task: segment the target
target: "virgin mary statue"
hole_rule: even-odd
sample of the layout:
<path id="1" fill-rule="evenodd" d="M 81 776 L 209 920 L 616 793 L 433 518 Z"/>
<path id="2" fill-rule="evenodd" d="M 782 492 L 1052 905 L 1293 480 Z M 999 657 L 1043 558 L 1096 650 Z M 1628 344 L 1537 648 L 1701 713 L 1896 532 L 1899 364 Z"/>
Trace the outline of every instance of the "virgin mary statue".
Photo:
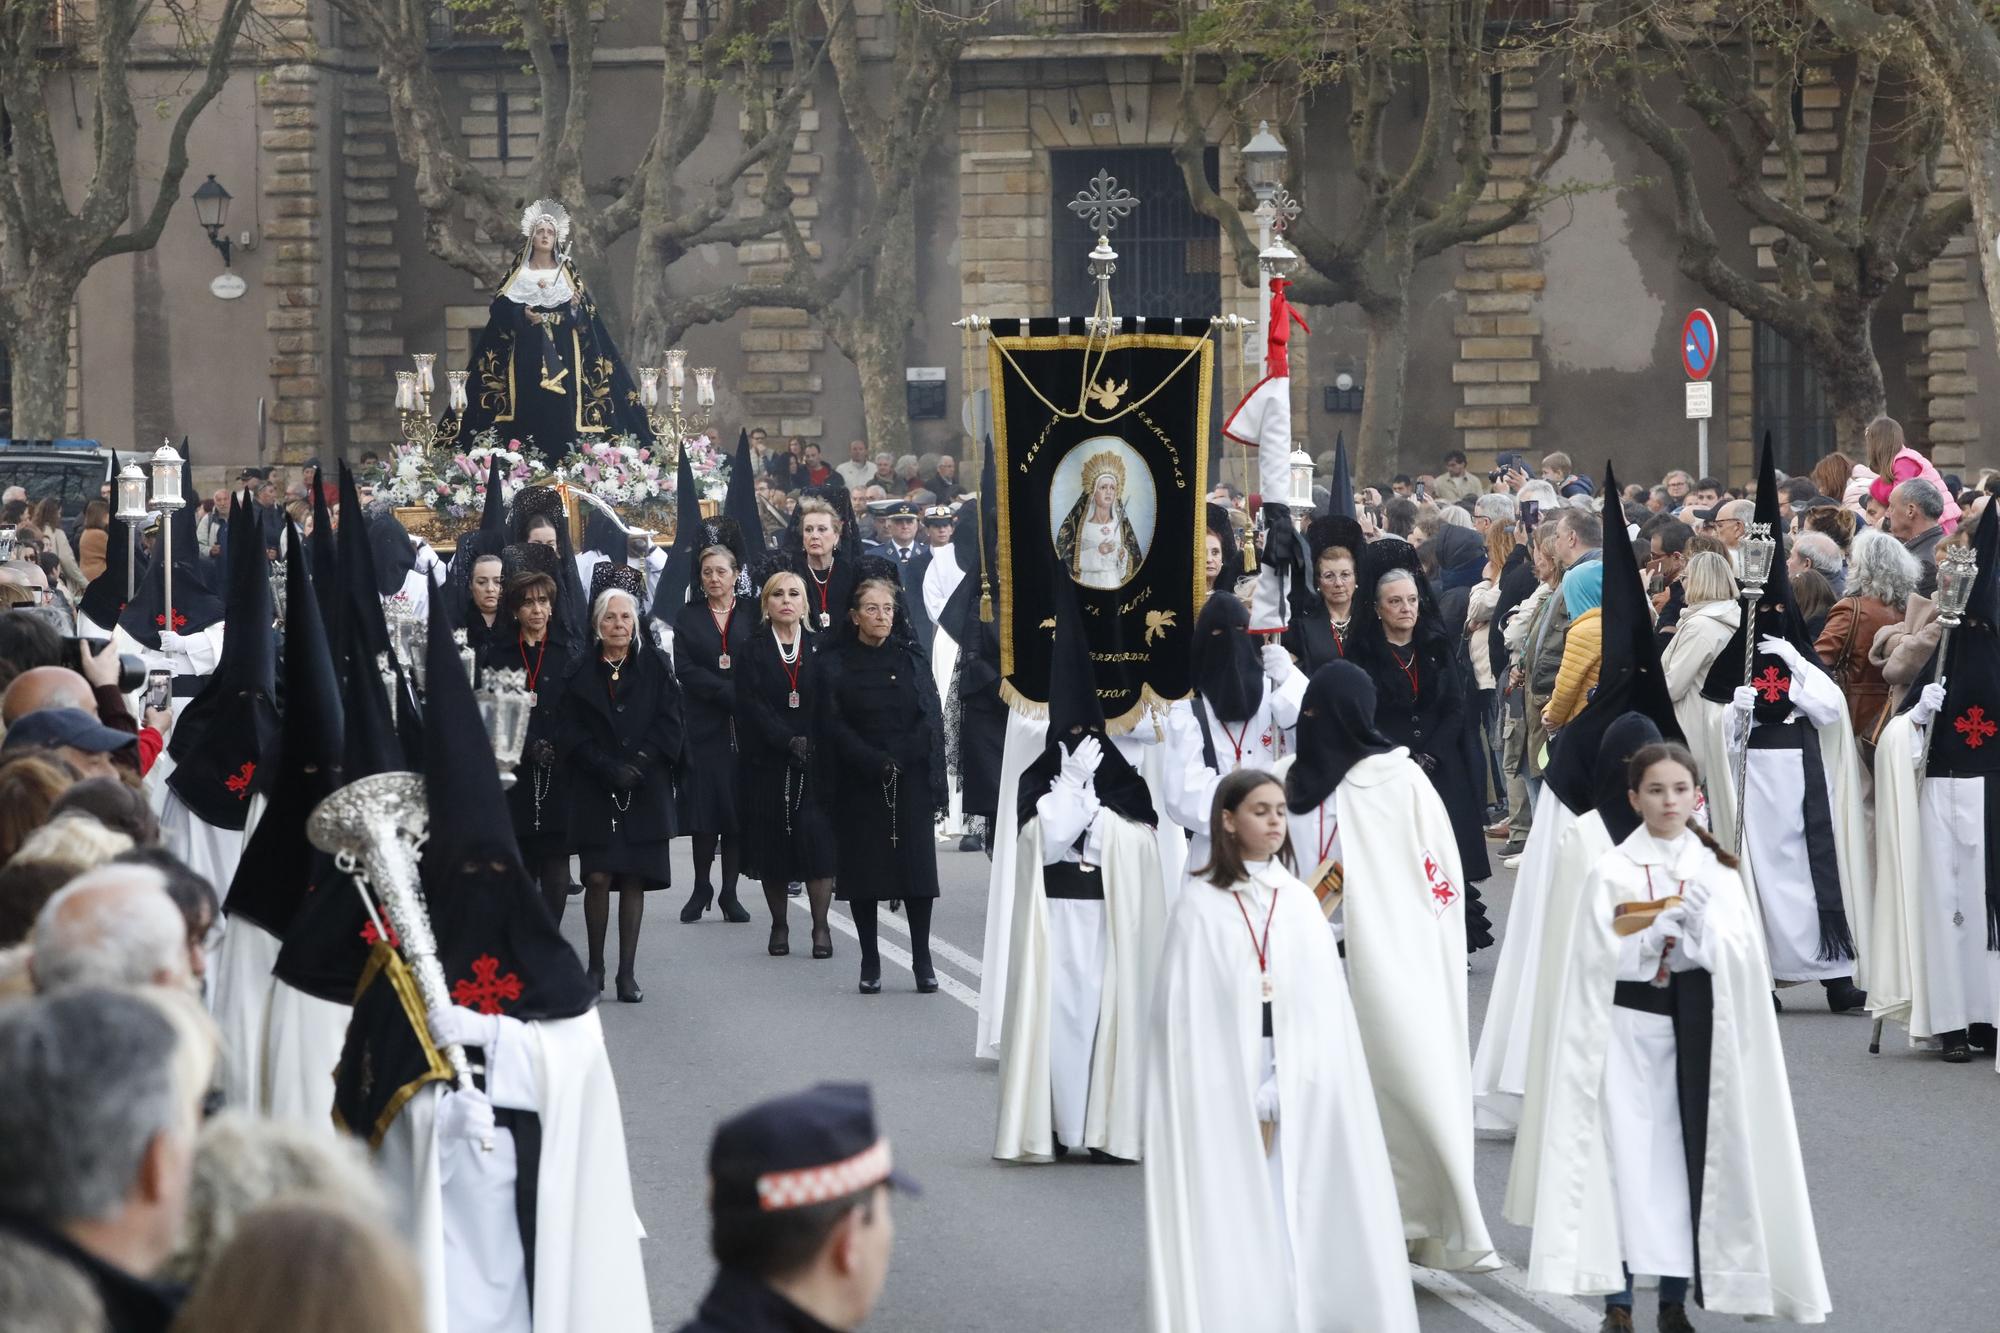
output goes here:
<path id="1" fill-rule="evenodd" d="M 1091 457 L 1082 468 L 1080 493 L 1057 531 L 1057 554 L 1073 579 L 1084 587 L 1115 590 L 1133 577 L 1142 558 L 1136 534 L 1127 514 L 1124 494 L 1125 462 L 1114 452 L 1108 450 Z"/>
<path id="2" fill-rule="evenodd" d="M 630 434 L 650 443 L 652 437 L 635 386 L 566 251 L 571 219 L 560 203 L 539 199 L 527 207 L 520 222 L 524 243 L 509 274 L 492 299 L 488 324 L 474 346 L 469 368 L 468 405 L 461 417 L 461 440 L 493 426 L 506 436 L 530 442 L 553 463 L 581 442 Z"/>

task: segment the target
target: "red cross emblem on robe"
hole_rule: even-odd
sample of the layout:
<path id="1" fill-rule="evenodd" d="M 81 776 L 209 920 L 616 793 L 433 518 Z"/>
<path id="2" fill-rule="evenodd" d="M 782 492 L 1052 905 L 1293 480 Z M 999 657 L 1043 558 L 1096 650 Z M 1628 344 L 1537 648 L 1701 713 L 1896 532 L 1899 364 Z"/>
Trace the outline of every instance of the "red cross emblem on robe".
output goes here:
<path id="1" fill-rule="evenodd" d="M 1969 749 L 1978 749 L 1999 730 L 2000 726 L 1985 717 L 1983 706 L 1974 705 L 1954 721 L 1954 729 L 1960 734 Z"/>
<path id="2" fill-rule="evenodd" d="M 175 610 L 173 628 L 177 632 L 187 626 L 187 619 L 183 613 Z M 164 612 L 155 617 L 156 627 L 164 629 L 166 625 L 166 616 Z"/>
<path id="3" fill-rule="evenodd" d="M 363 926 L 360 936 L 371 948 L 383 939 L 374 922 L 370 921 Z M 400 948 L 400 940 L 393 926 L 387 927 L 388 941 L 392 948 Z M 308 888 L 317 888 L 316 884 Z"/>
<path id="4" fill-rule="evenodd" d="M 480 955 L 472 964 L 473 978 L 456 981 L 452 988 L 452 1000 L 457 1004 L 475 1008 L 482 1014 L 498 1014 L 502 1012 L 502 1001 L 518 1001 L 522 994 L 522 982 L 517 973 L 499 974 L 500 962 L 494 955 Z"/>
<path id="5" fill-rule="evenodd" d="M 1765 703 L 1776 703 L 1788 693 L 1791 682 L 1790 678 L 1781 674 L 1776 665 L 1768 667 L 1751 682 Z"/>
<path id="6" fill-rule="evenodd" d="M 228 790 L 236 795 L 239 801 L 247 800 L 256 765 L 252 761 L 244 763 L 238 773 L 225 779 L 225 785 Z"/>
<path id="7" fill-rule="evenodd" d="M 1434 917 L 1441 917 L 1459 898 L 1458 891 L 1443 871 L 1435 855 L 1426 850 L 1423 854 L 1423 869 L 1430 896 Z"/>

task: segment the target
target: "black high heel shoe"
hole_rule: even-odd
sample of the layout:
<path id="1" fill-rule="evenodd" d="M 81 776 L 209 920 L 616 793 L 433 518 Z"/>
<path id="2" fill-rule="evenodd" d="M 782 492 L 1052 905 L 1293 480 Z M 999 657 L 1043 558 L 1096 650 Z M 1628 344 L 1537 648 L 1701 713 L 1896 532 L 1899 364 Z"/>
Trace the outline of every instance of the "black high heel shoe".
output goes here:
<path id="1" fill-rule="evenodd" d="M 916 978 L 916 991 L 921 994 L 928 994 L 937 992 L 940 987 L 938 980 L 934 974 L 921 975 Z"/>
<path id="2" fill-rule="evenodd" d="M 866 995 L 875 995 L 880 993 L 881 987 L 879 976 L 872 978 L 864 975 L 859 979 L 859 993 Z"/>
<path id="3" fill-rule="evenodd" d="M 704 915 L 713 898 L 714 892 L 712 886 L 698 882 L 680 913 L 680 921 L 685 924 L 695 923 Z"/>
<path id="4" fill-rule="evenodd" d="M 831 937 L 830 927 L 815 927 L 812 933 L 812 943 L 811 956 L 815 959 L 827 959 L 832 957 L 834 952 Z"/>
<path id="5" fill-rule="evenodd" d="M 588 979 L 592 984 L 597 993 L 603 993 L 605 982 L 605 971 L 602 962 L 588 965 L 586 971 Z"/>
<path id="6" fill-rule="evenodd" d="M 621 974 L 616 979 L 616 991 L 619 1002 L 637 1004 L 643 1001 L 644 993 L 634 977 L 627 974 Z"/>
<path id="7" fill-rule="evenodd" d="M 769 956 L 781 957 L 789 955 L 789 923 L 781 922 L 774 923 L 771 930 L 767 950 Z"/>
<path id="8" fill-rule="evenodd" d="M 734 889 L 726 888 L 722 892 L 717 904 L 725 922 L 736 924 L 749 923 L 752 919 L 751 914 L 740 902 Z"/>

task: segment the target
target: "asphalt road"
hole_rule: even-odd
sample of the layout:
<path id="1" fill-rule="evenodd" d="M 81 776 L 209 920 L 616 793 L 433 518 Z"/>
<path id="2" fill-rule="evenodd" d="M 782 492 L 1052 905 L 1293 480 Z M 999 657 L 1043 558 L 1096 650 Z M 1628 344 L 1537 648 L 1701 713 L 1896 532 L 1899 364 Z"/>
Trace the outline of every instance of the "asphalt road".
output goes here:
<path id="1" fill-rule="evenodd" d="M 674 891 L 652 895 L 638 969 L 647 1000 L 636 1007 L 606 999 L 603 1015 L 622 1101 L 656 1328 L 672 1330 L 690 1315 L 712 1276 L 705 1221 L 705 1154 L 715 1122 L 752 1101 L 828 1078 L 869 1080 L 898 1161 L 924 1184 L 922 1199 L 897 1202 L 897 1247 L 885 1295 L 869 1328 L 904 1333 L 937 1330 L 1140 1330 L 1143 1320 L 1142 1178 L 1138 1169 L 1077 1163 L 1016 1168 L 991 1161 L 997 1074 L 971 1055 L 988 874 L 986 857 L 939 848 L 944 895 L 936 912 L 934 948 L 945 990 L 923 997 L 886 947 L 883 993 L 857 994 L 858 954 L 836 905 L 835 958 L 809 959 L 803 900 L 793 900 L 793 955 L 776 960 L 764 953 L 768 923 L 756 885 L 744 885 L 754 922 L 728 926 L 713 910 L 696 926 L 676 919 L 690 875 L 685 842 L 678 842 Z M 1824 1328 L 1855 1333 L 1982 1333 L 2000 1328 L 2000 1150 L 2000 1083 L 1988 1063 L 1953 1067 L 1903 1047 L 1892 1028 L 1882 1056 L 1868 1056 L 1866 1019 L 1828 1014 L 1818 986 L 1799 988 L 1780 1021 L 1834 1314 Z M 1577 1300 L 1526 1293 L 1515 1269 L 1466 1279 L 1414 1269 L 1423 1329 L 1437 1332 L 1595 1330 L 1598 1311 Z M 1510 1143 L 1478 1144 L 1479 1187 L 1489 1226 L 1507 1260 L 1524 1263 L 1529 1235 L 1500 1219 Z M 1498 949 L 1475 957 L 1470 1005 L 1476 1034 Z M 1503 926 L 1512 879 L 1505 871 L 1486 887 L 1490 911 Z M 583 916 L 573 900 L 565 929 L 581 949 Z M 1695 1313 L 1698 1328 L 1719 1328 L 1739 1321 Z M 1651 1328 L 1650 1299 L 1641 1293 L 1639 1328 Z"/>

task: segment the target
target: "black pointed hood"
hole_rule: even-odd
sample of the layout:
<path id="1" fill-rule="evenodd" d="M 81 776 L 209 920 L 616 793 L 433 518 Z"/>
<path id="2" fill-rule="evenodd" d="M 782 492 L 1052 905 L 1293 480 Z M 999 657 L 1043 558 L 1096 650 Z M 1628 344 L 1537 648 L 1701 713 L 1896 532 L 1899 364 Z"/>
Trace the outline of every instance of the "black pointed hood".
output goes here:
<path id="1" fill-rule="evenodd" d="M 1229 723 L 1246 722 L 1253 717 L 1263 697 L 1264 679 L 1258 644 L 1250 632 L 1249 609 L 1231 593 L 1214 593 L 1207 598 L 1197 616 L 1190 650 L 1191 680 L 1199 696 L 1218 720 Z"/>
<path id="2" fill-rule="evenodd" d="M 434 621 L 429 632 L 424 767 L 429 829 L 421 866 L 423 886 L 444 972 L 457 1004 L 526 1021 L 572 1018 L 589 1010 L 597 999 L 582 966 L 544 906 L 522 863 L 477 702 L 450 634 Z"/>
<path id="3" fill-rule="evenodd" d="M 1285 783 L 1287 804 L 1294 812 L 1315 809 L 1331 795 L 1355 764 L 1372 755 L 1387 753 L 1396 746 L 1376 729 L 1377 693 L 1371 677 L 1360 667 L 1343 659 L 1327 663 L 1312 675 L 1305 691 L 1297 731 L 1297 751 Z"/>
<path id="4" fill-rule="evenodd" d="M 695 569 L 702 522 L 699 496 L 687 446 L 679 447 L 676 492 L 676 517 L 675 538 L 656 588 L 650 611 L 650 616 L 672 623 L 695 583 Z"/>
<path id="5" fill-rule="evenodd" d="M 337 533 L 328 502 L 323 476 L 315 471 L 312 493 L 312 530 L 307 542 L 307 554 L 312 581 L 312 592 L 317 602 L 323 628 L 337 668 L 341 670 L 347 655 L 346 612 L 340 592 L 340 574 Z"/>
<path id="6" fill-rule="evenodd" d="M 416 567 L 416 554 L 410 535 L 388 504 L 378 501 L 368 523 L 369 539 L 378 595 L 385 598 L 394 596 L 403 591 L 407 577 Z"/>
<path id="7" fill-rule="evenodd" d="M 202 689 L 176 719 L 168 749 L 176 764 L 167 784 L 195 816 L 214 827 L 239 830 L 245 827 L 251 798 L 269 791 L 279 732 L 276 692 L 277 656 L 267 561 L 261 534 L 261 520 L 246 495 L 238 497 L 230 513 L 228 542 L 229 584 L 224 640 L 219 662 Z"/>
<path id="8" fill-rule="evenodd" d="M 1329 484 L 1328 514 L 1358 520 L 1354 502 L 1355 489 L 1343 434 L 1337 434 L 1334 455 L 1332 474 Z"/>
<path id="9" fill-rule="evenodd" d="M 127 553 L 130 542 L 130 527 L 117 519 L 114 511 L 106 530 L 105 566 L 102 573 L 87 585 L 77 604 L 79 613 L 107 632 L 115 626 L 127 603 Z M 113 505 L 116 501 L 116 477 L 122 467 L 114 450 L 108 464 L 113 485 Z"/>
<path id="10" fill-rule="evenodd" d="M 1950 632 L 1945 669 L 1946 700 L 1931 728 L 1927 754 L 1929 774 L 1974 777 L 2000 773 L 2000 687 L 2000 560 L 2000 521 L 1990 506 L 1978 521 L 1972 544 L 1978 570 L 1961 624 Z M 1923 685 L 1935 680 L 1938 665 L 1935 653 L 1909 692 L 1905 707 L 1915 703 Z"/>
<path id="11" fill-rule="evenodd" d="M 1749 623 L 1740 625 L 1714 662 L 1701 690 L 1703 698 L 1716 703 L 1730 703 L 1736 689 L 1745 683 L 1742 673 L 1747 634 L 1754 633 L 1752 644 L 1772 636 L 1788 640 L 1809 663 L 1817 661 L 1816 650 L 1794 602 L 1787 567 L 1787 550 L 1779 503 L 1772 439 L 1767 431 L 1762 445 L 1753 522 L 1767 525 L 1776 547 L 1771 570 Z M 1792 669 L 1779 657 L 1759 652 L 1753 658 L 1750 682 L 1760 689 L 1752 714 L 1758 723 L 1783 721 L 1793 710 L 1788 695 Z"/>
<path id="12" fill-rule="evenodd" d="M 1052 554 L 1050 577 L 1056 621 L 1048 687 L 1048 729 L 1043 753 L 1024 773 L 1019 783 L 1018 814 L 1023 824 L 1034 817 L 1037 803 L 1059 776 L 1063 755 L 1086 735 L 1097 736 L 1103 753 L 1093 781 L 1098 799 L 1120 817 L 1156 828 L 1159 820 L 1146 783 L 1122 755 L 1109 736 L 1091 662 L 1087 637 L 1071 579 Z"/>
<path id="13" fill-rule="evenodd" d="M 489 458 L 489 469 L 478 532 L 504 534 L 507 526 L 507 507 L 504 484 L 504 462 L 501 452 L 496 448 Z"/>
<path id="14" fill-rule="evenodd" d="M 723 515 L 736 523 L 741 532 L 747 536 L 755 535 L 757 550 L 763 550 L 761 518 L 758 511 L 754 486 L 756 471 L 746 428 L 739 431 L 739 441 L 731 463 L 723 507 Z"/>
<path id="15" fill-rule="evenodd" d="M 379 596 L 370 520 L 365 515 L 351 471 L 343 461 L 338 469 L 341 515 L 337 544 L 338 579 L 347 636 L 346 648 L 351 671 L 364 665 L 372 671 L 375 653 L 390 650 L 391 644 Z"/>
<path id="16" fill-rule="evenodd" d="M 1620 844 L 1644 822 L 1630 804 L 1628 768 L 1631 760 L 1643 746 L 1665 739 L 1654 719 L 1640 712 L 1628 712 L 1612 720 L 1601 732 L 1592 765 L 1590 801 L 1579 812 L 1595 807 L 1614 845 Z M 1605 494 L 1616 495 L 1607 478 Z"/>
<path id="17" fill-rule="evenodd" d="M 173 632 L 192 636 L 223 619 L 223 606 L 212 564 L 201 556 L 197 535 L 198 503 L 193 492 L 192 463 L 185 437 L 182 443 L 182 494 L 186 502 L 170 518 L 173 552 Z M 167 626 L 165 574 L 166 541 L 163 533 L 134 595 L 121 613 L 117 625 L 146 648 L 156 650 L 160 647 L 159 632 Z"/>
<path id="18" fill-rule="evenodd" d="M 224 911 L 251 919 L 280 940 L 286 936 L 293 918 L 315 880 L 321 854 L 310 849 L 304 829 L 314 807 L 341 784 L 344 752 L 342 708 L 333 660 L 302 558 L 294 558 L 286 564 L 287 613 L 283 667 L 284 708 L 276 751 L 269 764 L 275 773 L 269 803 L 243 851 L 225 899 Z M 298 532 L 288 524 L 289 550 L 298 551 Z"/>
<path id="19" fill-rule="evenodd" d="M 1571 811 L 1581 814 L 1598 799 L 1595 771 L 1600 741 L 1610 727 L 1628 712 L 1648 717 L 1662 738 L 1684 741 L 1665 679 L 1650 605 L 1631 541 L 1623 539 L 1622 517 L 1614 499 L 1607 499 L 1605 513 L 1617 529 L 1607 531 L 1602 554 L 1603 583 L 1601 625 L 1603 649 L 1598 681 L 1583 709 L 1561 730 L 1544 777 Z M 1620 493 L 1610 462 L 1606 461 L 1604 495 L 1614 498 Z"/>

